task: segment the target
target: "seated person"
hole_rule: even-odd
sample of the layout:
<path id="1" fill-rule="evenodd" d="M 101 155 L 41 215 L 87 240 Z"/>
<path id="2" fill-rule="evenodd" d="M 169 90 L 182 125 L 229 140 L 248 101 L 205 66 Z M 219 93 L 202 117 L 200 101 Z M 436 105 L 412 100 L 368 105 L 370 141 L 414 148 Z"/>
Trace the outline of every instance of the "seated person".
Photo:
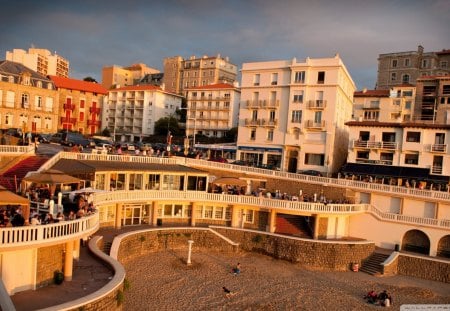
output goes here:
<path id="1" fill-rule="evenodd" d="M 368 303 L 375 304 L 378 298 L 378 297 L 375 291 L 373 290 L 372 290 L 367 293 L 367 295 L 363 298 L 367 299 Z"/>

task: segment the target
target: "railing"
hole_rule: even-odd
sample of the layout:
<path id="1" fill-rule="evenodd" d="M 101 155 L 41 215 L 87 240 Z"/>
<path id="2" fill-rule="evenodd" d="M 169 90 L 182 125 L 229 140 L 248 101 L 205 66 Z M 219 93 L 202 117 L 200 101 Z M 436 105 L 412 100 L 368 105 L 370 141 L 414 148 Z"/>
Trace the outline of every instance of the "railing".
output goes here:
<path id="1" fill-rule="evenodd" d="M 30 153 L 34 153 L 34 146 L 32 145 L 25 146 L 7 145 L 0 145 L 0 153 L 19 154 Z"/>
<path id="2" fill-rule="evenodd" d="M 324 128 L 326 123 L 325 124 L 325 120 L 319 121 L 317 122 L 313 120 L 306 120 L 305 124 L 305 128 Z"/>
<path id="3" fill-rule="evenodd" d="M 354 140 L 353 143 L 353 147 L 356 148 L 376 149 L 387 149 L 396 150 L 398 144 L 395 142 L 376 141 L 372 141 Z"/>
<path id="4" fill-rule="evenodd" d="M 308 103 L 307 107 L 310 109 L 324 109 L 326 106 L 326 100 L 309 100 Z"/>
<path id="5" fill-rule="evenodd" d="M 87 120 L 87 124 L 90 126 L 100 126 L 101 122 L 102 121 L 94 120 Z"/>
<path id="6" fill-rule="evenodd" d="M 434 144 L 430 146 L 431 148 L 430 147 L 431 152 L 443 153 L 447 153 L 447 144 Z"/>
<path id="7" fill-rule="evenodd" d="M 90 108 L 89 109 L 90 113 L 100 114 L 101 110 L 100 108 L 96 107 L 92 107 Z"/>
<path id="8" fill-rule="evenodd" d="M 78 237 L 86 236 L 98 230 L 99 226 L 99 213 L 95 213 L 76 220 L 66 221 L 45 225 L 0 228 L 0 250 L 8 250 L 16 248 L 21 248 L 33 246 L 33 245 L 52 244 L 56 242 L 60 242 Z"/>

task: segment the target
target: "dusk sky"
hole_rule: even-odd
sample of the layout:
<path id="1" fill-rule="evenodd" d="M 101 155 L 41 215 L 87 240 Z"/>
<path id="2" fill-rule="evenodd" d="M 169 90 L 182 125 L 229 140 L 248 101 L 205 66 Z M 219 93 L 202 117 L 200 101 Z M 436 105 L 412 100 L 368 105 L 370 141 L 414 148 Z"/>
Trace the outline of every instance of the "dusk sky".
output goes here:
<path id="1" fill-rule="evenodd" d="M 101 82 L 101 67 L 114 65 L 125 66 L 140 62 L 162 71 L 163 58 L 178 55 L 183 57 L 221 54 L 228 57 L 240 69 L 245 62 L 291 59 L 330 57 L 339 52 L 358 89 L 375 87 L 377 72 L 377 58 L 379 54 L 404 51 L 416 51 L 418 45 L 422 45 L 426 52 L 450 49 L 450 0 L 317 0 L 313 1 L 293 0 L 188 0 L 141 1 L 137 0 L 118 1 L 112 0 L 70 1 L 2 0 L 0 8 L 0 60 L 5 59 L 6 52 L 18 48 L 28 50 L 32 45 L 58 53 L 70 62 L 70 77 L 80 79 L 90 76 Z"/>

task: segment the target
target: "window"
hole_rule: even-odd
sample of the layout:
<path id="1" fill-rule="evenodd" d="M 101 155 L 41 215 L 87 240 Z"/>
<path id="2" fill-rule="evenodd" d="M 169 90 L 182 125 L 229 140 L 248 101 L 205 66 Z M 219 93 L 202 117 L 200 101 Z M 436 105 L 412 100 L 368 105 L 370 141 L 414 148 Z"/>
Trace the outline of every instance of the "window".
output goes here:
<path id="1" fill-rule="evenodd" d="M 418 165 L 419 161 L 419 154 L 405 154 L 405 164 L 416 165 Z"/>
<path id="2" fill-rule="evenodd" d="M 278 73 L 272 73 L 271 76 L 271 85 L 277 85 L 278 81 Z"/>
<path id="3" fill-rule="evenodd" d="M 409 67 L 410 65 L 410 59 L 408 58 L 404 60 L 404 65 L 405 67 Z"/>
<path id="4" fill-rule="evenodd" d="M 391 81 L 396 81 L 397 78 L 396 73 L 391 73 Z"/>
<path id="5" fill-rule="evenodd" d="M 304 164 L 308 165 L 312 165 L 323 166 L 324 164 L 324 154 L 318 154 L 306 153 L 305 156 L 305 162 Z"/>
<path id="6" fill-rule="evenodd" d="M 403 91 L 403 96 L 406 97 L 412 97 L 413 95 L 413 91 L 411 90 L 407 90 Z"/>
<path id="7" fill-rule="evenodd" d="M 259 86 L 260 84 L 260 74 L 255 74 L 254 76 L 254 80 L 253 82 L 254 86 Z"/>
<path id="8" fill-rule="evenodd" d="M 297 71 L 299 72 L 295 72 L 294 83 L 304 83 L 305 81 L 305 71 Z"/>
<path id="9" fill-rule="evenodd" d="M 446 61 L 441 61 L 440 64 L 440 68 L 445 69 L 448 67 L 448 62 Z"/>
<path id="10" fill-rule="evenodd" d="M 42 88 L 42 81 L 37 81 L 36 85 L 38 88 Z"/>
<path id="11" fill-rule="evenodd" d="M 273 130 L 269 130 L 267 134 L 267 140 L 269 141 L 273 141 L 273 134 L 274 134 Z"/>
<path id="12" fill-rule="evenodd" d="M 36 96 L 35 99 L 35 109 L 37 110 L 41 110 L 42 108 L 42 97 L 40 96 Z"/>
<path id="13" fill-rule="evenodd" d="M 356 159 L 361 159 L 368 160 L 369 158 L 369 151 L 358 151 L 356 157 Z"/>
<path id="14" fill-rule="evenodd" d="M 403 117 L 403 121 L 406 122 L 412 121 L 411 120 L 411 115 L 407 114 L 406 113 Z"/>
<path id="15" fill-rule="evenodd" d="M 420 143 L 420 139 L 421 133 L 419 132 L 409 132 L 408 130 L 406 138 L 407 143 L 408 142 L 413 142 Z"/>
<path id="16" fill-rule="evenodd" d="M 192 97 L 197 97 L 197 92 L 192 92 L 191 95 L 192 93 Z"/>
<path id="17" fill-rule="evenodd" d="M 406 101 L 405 104 L 405 109 L 411 109 L 412 102 L 410 101 Z"/>
<path id="18" fill-rule="evenodd" d="M 252 121 L 256 121 L 258 117 L 258 111 L 257 110 L 253 110 L 252 113 Z"/>
<path id="19" fill-rule="evenodd" d="M 84 112 L 80 112 L 79 115 L 79 120 L 80 122 L 84 121 Z"/>
<path id="20" fill-rule="evenodd" d="M 300 137 L 300 134 L 301 132 L 299 128 L 294 128 L 293 132 L 294 136 L 294 137 L 297 141 Z"/>
<path id="21" fill-rule="evenodd" d="M 80 109 L 84 109 L 85 107 L 85 101 L 86 100 L 82 99 L 80 101 Z M 96 106 L 95 102 L 94 104 L 93 102 L 93 106 Z"/>
<path id="22" fill-rule="evenodd" d="M 370 110 L 368 111 L 364 111 L 364 120 L 378 120 L 379 116 L 379 111 L 374 111 Z"/>
<path id="23" fill-rule="evenodd" d="M 397 67 L 398 63 L 399 62 L 395 59 L 393 60 L 392 61 L 392 67 L 395 68 Z"/>
<path id="24" fill-rule="evenodd" d="M 408 74 L 404 74 L 402 77 L 402 83 L 409 83 L 410 77 Z"/>
<path id="25" fill-rule="evenodd" d="M 400 100 L 394 100 L 393 103 L 395 106 L 400 106 Z"/>
<path id="26" fill-rule="evenodd" d="M 296 103 L 303 103 L 303 91 L 295 91 L 294 95 L 293 96 L 293 102 Z"/>
<path id="27" fill-rule="evenodd" d="M 421 64 L 421 68 L 428 68 L 428 59 L 423 59 Z"/>
<path id="28" fill-rule="evenodd" d="M 320 71 L 319 73 L 318 71 L 318 78 L 317 83 L 320 84 L 324 84 L 325 78 L 325 73 L 324 71 Z"/>
<path id="29" fill-rule="evenodd" d="M 380 160 L 385 164 L 392 165 L 393 159 L 393 153 L 382 153 L 384 152 L 380 153 Z"/>
<path id="30" fill-rule="evenodd" d="M 301 123 L 302 115 L 302 111 L 300 110 L 296 110 L 298 111 L 292 111 L 292 117 L 291 122 L 294 123 Z"/>
<path id="31" fill-rule="evenodd" d="M 21 108 L 28 108 L 29 106 L 29 98 L 28 94 L 22 94 L 21 104 Z"/>
<path id="32" fill-rule="evenodd" d="M 256 140 L 256 129 L 252 129 L 250 132 L 250 140 Z"/>
<path id="33" fill-rule="evenodd" d="M 274 110 L 271 110 L 269 113 L 269 120 L 270 122 L 274 122 L 275 121 L 275 117 L 276 113 Z"/>
<path id="34" fill-rule="evenodd" d="M 322 122 L 322 111 L 316 111 L 314 115 L 314 123 L 319 124 Z"/>

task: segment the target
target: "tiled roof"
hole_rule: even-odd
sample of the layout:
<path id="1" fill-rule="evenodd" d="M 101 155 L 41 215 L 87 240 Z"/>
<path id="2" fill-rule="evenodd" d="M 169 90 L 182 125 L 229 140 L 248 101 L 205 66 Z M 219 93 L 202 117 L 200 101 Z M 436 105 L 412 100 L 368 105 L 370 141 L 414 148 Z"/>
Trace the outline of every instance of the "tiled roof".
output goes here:
<path id="1" fill-rule="evenodd" d="M 202 86 L 188 88 L 188 90 L 197 90 L 214 89 L 231 89 L 236 87 L 231 84 L 225 83 L 217 83 L 219 84 L 214 84 Z"/>
<path id="2" fill-rule="evenodd" d="M 441 55 L 450 54 L 450 49 L 443 49 L 442 51 L 436 52 L 434 52 L 438 55 Z"/>
<path id="3" fill-rule="evenodd" d="M 161 87 L 158 86 L 145 84 L 146 85 L 133 85 L 116 88 L 110 89 L 110 91 L 124 91 L 128 90 L 137 91 L 141 90 L 158 91 L 162 91 Z"/>
<path id="4" fill-rule="evenodd" d="M 35 79 L 43 81 L 47 81 L 50 82 L 50 80 L 46 77 L 35 71 L 19 63 L 5 60 L 4 61 L 0 61 L 0 74 L 3 76 L 13 75 L 14 76 L 18 76 L 23 73 L 26 72 L 31 74 L 31 79 Z"/>
<path id="5" fill-rule="evenodd" d="M 389 90 L 367 90 L 365 91 L 358 91 L 354 92 L 354 97 L 389 97 L 390 93 Z"/>
<path id="6" fill-rule="evenodd" d="M 56 76 L 49 76 L 49 77 L 55 84 L 57 88 L 61 88 L 81 91 L 102 94 L 107 94 L 107 89 L 105 89 L 102 85 L 97 83 L 80 80 L 62 77 Z"/>

